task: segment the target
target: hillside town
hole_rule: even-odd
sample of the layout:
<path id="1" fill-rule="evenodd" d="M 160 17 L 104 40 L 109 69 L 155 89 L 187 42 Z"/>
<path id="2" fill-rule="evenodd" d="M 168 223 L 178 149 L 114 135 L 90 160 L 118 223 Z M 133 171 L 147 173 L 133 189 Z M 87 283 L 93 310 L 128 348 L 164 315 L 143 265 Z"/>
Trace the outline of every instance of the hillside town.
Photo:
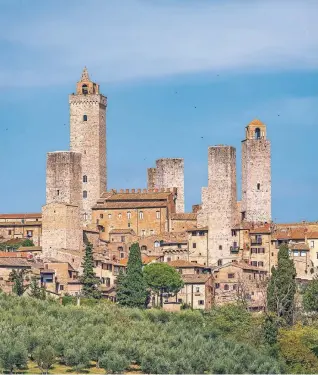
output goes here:
<path id="1" fill-rule="evenodd" d="M 73 93 L 69 97 L 70 119 L 70 150 L 47 153 L 46 164 L 46 203 L 38 213 L 0 214 L 0 288 L 7 293 L 12 293 L 13 282 L 10 277 L 13 270 L 27 270 L 54 299 L 67 295 L 81 296 L 83 286 L 80 280 L 85 249 L 88 243 L 93 245 L 94 271 L 100 282 L 99 288 L 103 298 L 115 302 L 117 276 L 126 270 L 131 246 L 138 241 L 144 266 L 154 263 L 166 263 L 178 271 L 182 278 L 184 285 L 177 295 L 164 295 L 163 308 L 170 311 L 178 311 L 184 304 L 195 309 L 209 310 L 212 306 L 223 305 L 244 298 L 250 311 L 263 311 L 266 303 L 265 284 L 277 262 L 279 245 L 287 244 L 297 272 L 296 280 L 300 285 L 313 279 L 318 271 L 318 222 L 276 223 L 272 220 L 271 183 L 271 142 L 265 125 L 257 118 L 242 126 L 242 182 L 241 201 L 237 200 L 236 150 L 234 146 L 222 145 L 210 146 L 207 151 L 208 183 L 201 189 L 201 202 L 192 206 L 192 212 L 185 212 L 184 158 L 162 158 L 152 162 L 147 171 L 142 171 L 148 188 L 110 189 L 107 184 L 107 152 L 106 119 L 107 98 L 101 94 L 99 85 L 91 80 L 85 67 Z"/>

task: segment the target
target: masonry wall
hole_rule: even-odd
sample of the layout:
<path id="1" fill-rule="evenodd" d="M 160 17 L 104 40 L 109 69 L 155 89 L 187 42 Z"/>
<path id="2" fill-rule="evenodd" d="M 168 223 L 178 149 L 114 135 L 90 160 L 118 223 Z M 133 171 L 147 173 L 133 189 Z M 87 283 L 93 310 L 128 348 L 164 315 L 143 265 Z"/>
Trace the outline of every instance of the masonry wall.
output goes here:
<path id="1" fill-rule="evenodd" d="M 271 157 L 270 142 L 265 139 L 247 139 L 242 142 L 242 196 L 241 211 L 244 212 L 243 217 L 246 221 L 261 222 L 271 222 Z"/>
<path id="2" fill-rule="evenodd" d="M 57 251 L 62 249 L 71 250 L 78 252 L 82 251 L 83 243 L 83 235 L 80 217 L 79 207 L 62 203 L 51 203 L 46 205 L 42 209 L 42 253 L 44 257 L 54 257 Z"/>
<path id="3" fill-rule="evenodd" d="M 148 168 L 147 171 L 147 187 L 148 189 L 152 189 L 156 188 L 156 168 Z"/>
<path id="4" fill-rule="evenodd" d="M 82 196 L 82 184 L 81 182 L 82 178 L 81 157 L 80 153 L 64 151 L 62 152 L 52 152 L 47 154 L 46 179 L 46 204 L 55 203 L 63 203 L 81 206 Z"/>
<path id="5" fill-rule="evenodd" d="M 208 224 L 208 217 L 209 197 L 209 191 L 208 187 L 202 187 L 201 190 L 201 199 L 202 203 L 200 208 L 197 213 L 197 224 L 198 228 L 201 227 L 206 227 Z"/>
<path id="6" fill-rule="evenodd" d="M 208 211 L 208 257 L 210 265 L 215 265 L 221 258 L 224 263 L 233 258 L 230 249 L 232 245 L 232 236 L 231 231 L 235 223 L 237 216 L 236 177 L 236 149 L 230 146 L 215 146 L 208 149 L 208 194 L 209 198 Z"/>
<path id="7" fill-rule="evenodd" d="M 184 213 L 184 160 L 180 158 L 167 158 L 163 159 L 158 159 L 156 162 L 156 188 L 177 188 L 176 213 Z"/>
<path id="8" fill-rule="evenodd" d="M 103 95 L 97 94 L 90 94 L 86 95 L 78 94 L 69 96 L 70 112 L 70 145 L 71 151 L 82 153 L 82 194 L 83 198 L 82 215 L 83 223 L 88 224 L 91 220 L 91 209 L 96 202 L 107 188 L 106 179 L 106 109 L 107 99 Z M 86 192 L 87 198 L 83 197 L 83 192 Z M 85 175 L 87 179 L 87 183 L 83 178 Z M 86 117 L 87 121 L 84 121 L 84 114 Z"/>

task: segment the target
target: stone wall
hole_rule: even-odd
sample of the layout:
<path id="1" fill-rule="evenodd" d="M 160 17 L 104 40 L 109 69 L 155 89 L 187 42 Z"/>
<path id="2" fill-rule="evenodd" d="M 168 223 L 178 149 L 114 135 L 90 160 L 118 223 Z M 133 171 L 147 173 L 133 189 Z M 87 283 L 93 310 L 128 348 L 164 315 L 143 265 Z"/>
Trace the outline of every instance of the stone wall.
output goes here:
<path id="1" fill-rule="evenodd" d="M 148 168 L 147 171 L 147 188 L 150 189 L 154 189 L 156 186 L 156 168 Z"/>
<path id="2" fill-rule="evenodd" d="M 81 157 L 80 153 L 66 151 L 60 152 L 51 152 L 47 154 L 46 181 L 46 204 L 55 203 L 65 203 L 80 206 L 82 199 L 82 184 L 81 182 L 82 178 Z"/>
<path id="3" fill-rule="evenodd" d="M 163 159 L 158 159 L 156 162 L 156 188 L 177 188 L 176 213 L 184 213 L 184 160 L 180 158 L 167 158 Z"/>
<path id="4" fill-rule="evenodd" d="M 198 228 L 201 227 L 206 227 L 208 224 L 208 213 L 209 195 L 209 191 L 208 187 L 202 187 L 201 190 L 201 202 L 202 200 L 201 206 L 197 213 L 197 224 Z"/>
<path id="5" fill-rule="evenodd" d="M 208 148 L 208 209 L 208 246 L 209 252 L 208 257 L 210 265 L 216 265 L 218 260 L 226 261 L 232 259 L 232 255 L 230 251 L 232 244 L 232 236 L 231 231 L 235 223 L 237 216 L 236 177 L 236 149 L 230 146 L 216 146 Z"/>
<path id="6" fill-rule="evenodd" d="M 104 191 L 106 191 L 106 131 L 106 111 L 107 99 L 103 95 L 97 94 L 90 94 L 86 95 L 78 94 L 69 96 L 70 112 L 70 145 L 71 151 L 82 153 L 82 188 L 83 204 L 82 213 L 83 223 L 87 224 L 91 222 L 91 209 Z"/>

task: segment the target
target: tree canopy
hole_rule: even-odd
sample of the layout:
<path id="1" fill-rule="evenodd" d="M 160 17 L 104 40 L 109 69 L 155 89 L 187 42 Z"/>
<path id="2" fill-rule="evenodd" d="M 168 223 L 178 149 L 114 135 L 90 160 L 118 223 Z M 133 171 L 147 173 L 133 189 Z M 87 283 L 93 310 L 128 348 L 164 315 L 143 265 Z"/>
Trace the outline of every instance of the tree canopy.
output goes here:
<path id="1" fill-rule="evenodd" d="M 82 265 L 83 269 L 83 273 L 80 279 L 83 285 L 82 292 L 85 297 L 98 299 L 101 298 L 101 293 L 98 288 L 100 281 L 96 276 L 94 272 L 94 268 L 93 249 L 92 245 L 89 242 L 86 247 L 85 254 Z"/>
<path id="2" fill-rule="evenodd" d="M 306 311 L 313 312 L 318 312 L 318 280 L 317 276 L 310 281 L 306 287 L 305 292 L 304 290 L 303 301 L 304 308 Z"/>

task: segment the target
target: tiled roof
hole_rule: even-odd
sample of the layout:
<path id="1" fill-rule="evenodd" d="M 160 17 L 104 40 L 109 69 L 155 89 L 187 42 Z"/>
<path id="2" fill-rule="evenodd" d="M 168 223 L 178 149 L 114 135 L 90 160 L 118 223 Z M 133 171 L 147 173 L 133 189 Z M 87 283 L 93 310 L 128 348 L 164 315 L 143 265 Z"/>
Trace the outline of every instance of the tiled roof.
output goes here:
<path id="1" fill-rule="evenodd" d="M 158 257 L 154 256 L 143 256 L 141 257 L 142 259 L 142 264 L 148 264 L 158 259 Z M 128 262 L 128 258 L 122 258 L 121 260 L 120 258 L 119 264 L 122 265 L 127 266 Z"/>
<path id="2" fill-rule="evenodd" d="M 42 246 L 36 246 L 22 247 L 22 246 L 17 249 L 18 252 L 27 252 L 38 251 L 42 251 Z"/>
<path id="3" fill-rule="evenodd" d="M 43 269 L 42 268 L 41 273 L 45 273 L 43 274 L 48 273 L 55 273 L 55 270 L 51 269 Z"/>
<path id="4" fill-rule="evenodd" d="M 318 239 L 318 231 L 313 231 L 315 232 L 308 232 L 306 235 L 307 238 L 310 239 Z"/>
<path id="5" fill-rule="evenodd" d="M 21 267 L 30 268 L 32 267 L 32 263 L 28 262 L 26 259 L 18 258 L 0 258 L 0 266 L 3 267 Z"/>
<path id="6" fill-rule="evenodd" d="M 36 218 L 40 218 L 42 217 L 42 213 L 19 213 L 15 214 L 0 214 L 0 219 L 25 219 Z"/>
<path id="7" fill-rule="evenodd" d="M 170 216 L 171 219 L 174 220 L 196 220 L 197 218 L 197 213 L 172 213 Z"/>
<path id="8" fill-rule="evenodd" d="M 269 223 L 259 223 L 247 222 L 243 222 L 241 223 L 236 225 L 232 228 L 234 229 L 249 230 L 251 234 L 271 233 L 271 224 Z"/>
<path id="9" fill-rule="evenodd" d="M 196 274 L 194 275 L 182 275 L 182 278 L 185 284 L 204 284 L 208 281 L 210 277 L 213 277 L 209 274 Z"/>
<path id="10" fill-rule="evenodd" d="M 126 209 L 139 208 L 160 207 L 166 207 L 167 205 L 167 201 L 156 200 L 150 201 L 145 201 L 139 200 L 141 201 L 124 201 L 120 202 L 112 201 L 106 201 L 103 203 L 99 203 L 94 206 L 93 205 L 93 209 L 119 209 L 117 208 Z"/>
<path id="11" fill-rule="evenodd" d="M 117 193 L 111 194 L 107 193 L 103 193 L 101 197 L 108 201 L 130 201 L 149 200 L 166 200 L 169 195 L 173 193 L 169 192 L 137 192 L 133 193 L 129 192 L 131 193 Z"/>
<path id="12" fill-rule="evenodd" d="M 196 227 L 190 228 L 185 231 L 189 232 L 196 231 L 194 232 L 201 231 L 208 231 L 208 227 L 207 226 L 205 227 L 199 227 L 201 228 Z"/>
<path id="13" fill-rule="evenodd" d="M 188 262 L 190 261 L 180 260 L 174 260 L 166 263 L 169 265 L 176 268 L 206 268 L 206 266 L 196 263 Z"/>
<path id="14" fill-rule="evenodd" d="M 285 229 L 276 230 L 272 237 L 272 239 L 282 240 L 299 239 L 305 239 L 306 232 L 306 228 L 293 228 L 287 229 L 289 228 Z"/>
<path id="15" fill-rule="evenodd" d="M 240 263 L 233 262 L 229 262 L 221 266 L 215 267 L 214 270 L 217 271 L 222 268 L 225 268 L 230 266 L 233 267 L 233 266 L 236 267 L 240 268 L 244 270 L 250 270 L 259 271 L 263 271 L 264 273 L 265 269 L 264 268 L 253 266 L 244 262 L 238 262 Z"/>
<path id="16" fill-rule="evenodd" d="M 135 233 L 133 229 L 128 229 L 128 228 L 126 229 L 113 229 L 108 233 L 111 234 L 130 234 L 134 235 Z"/>
<path id="17" fill-rule="evenodd" d="M 308 245 L 305 243 L 292 243 L 288 245 L 289 249 L 292 250 L 303 250 L 308 251 L 310 250 Z"/>
<path id="18" fill-rule="evenodd" d="M 0 257 L 3 258 L 27 258 L 28 256 L 29 255 L 25 253 L 15 252 L 8 252 L 0 251 Z"/>

